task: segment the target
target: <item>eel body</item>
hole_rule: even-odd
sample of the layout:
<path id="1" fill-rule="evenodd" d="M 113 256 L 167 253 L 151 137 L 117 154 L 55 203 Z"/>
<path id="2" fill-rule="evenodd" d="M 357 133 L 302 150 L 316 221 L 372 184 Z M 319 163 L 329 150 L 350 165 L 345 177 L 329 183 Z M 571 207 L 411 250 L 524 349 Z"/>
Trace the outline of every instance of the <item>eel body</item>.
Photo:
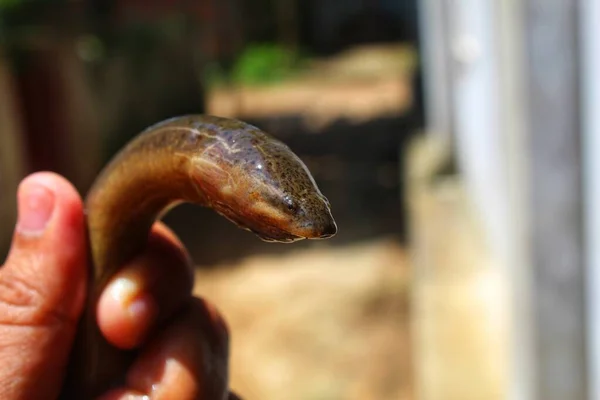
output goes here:
<path id="1" fill-rule="evenodd" d="M 305 164 L 283 143 L 251 125 L 235 120 L 203 115 L 191 115 L 170 119 L 151 126 L 126 145 L 104 169 L 88 193 L 85 203 L 91 263 L 90 285 L 87 304 L 78 331 L 62 398 L 92 399 L 108 387 L 118 385 L 133 355 L 116 349 L 106 342 L 97 327 L 95 307 L 102 290 L 121 266 L 144 250 L 152 224 L 172 207 L 183 201 L 211 208 L 240 227 L 253 232 L 265 241 L 284 242 L 332 237 L 338 231 L 328 201 L 320 191 Z"/>

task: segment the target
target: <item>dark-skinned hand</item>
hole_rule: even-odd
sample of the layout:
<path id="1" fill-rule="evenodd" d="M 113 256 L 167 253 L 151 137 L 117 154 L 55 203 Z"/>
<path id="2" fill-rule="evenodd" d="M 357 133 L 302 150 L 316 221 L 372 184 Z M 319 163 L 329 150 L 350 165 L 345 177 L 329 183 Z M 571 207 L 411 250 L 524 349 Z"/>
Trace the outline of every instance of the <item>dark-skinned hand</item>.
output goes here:
<path id="1" fill-rule="evenodd" d="M 87 256 L 82 200 L 69 182 L 54 173 L 36 173 L 25 179 L 18 189 L 18 220 L 8 258 L 0 272 L 0 398 L 6 400 L 29 399 L 56 399 L 61 389 L 79 318 L 82 312 L 86 290 Z M 236 399 L 228 390 L 228 330 L 222 317 L 209 303 L 192 295 L 193 277 L 190 259 L 180 241 L 164 225 L 157 223 L 153 228 L 146 251 L 121 269 L 104 291 L 98 304 L 97 322 L 104 335 L 113 345 L 125 349 L 139 349 L 139 355 L 125 377 L 126 386 L 103 394 L 102 400 L 146 399 L 213 400 Z"/>

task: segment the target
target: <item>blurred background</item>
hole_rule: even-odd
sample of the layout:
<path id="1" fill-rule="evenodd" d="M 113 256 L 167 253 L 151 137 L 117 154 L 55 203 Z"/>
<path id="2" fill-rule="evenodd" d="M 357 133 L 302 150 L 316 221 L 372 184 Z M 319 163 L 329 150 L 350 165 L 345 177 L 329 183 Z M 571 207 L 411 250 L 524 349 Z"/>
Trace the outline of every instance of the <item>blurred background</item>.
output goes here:
<path id="1" fill-rule="evenodd" d="M 599 120 L 594 113 L 600 91 L 594 72 L 600 68 L 600 6 L 591 0 L 283 0 L 0 0 L 0 255 L 8 251 L 15 219 L 15 193 L 19 181 L 32 171 L 53 170 L 70 179 L 83 196 L 104 164 L 131 138 L 151 124 L 179 114 L 204 113 L 243 119 L 284 140 L 308 165 L 324 194 L 330 199 L 340 233 L 332 240 L 281 245 L 264 243 L 205 209 L 183 205 L 170 212 L 164 220 L 181 236 L 197 265 L 196 293 L 212 300 L 228 319 L 232 332 L 232 386 L 244 399 L 337 400 L 389 400 L 600 399 L 600 308 L 599 253 L 593 245 L 600 232 Z"/>

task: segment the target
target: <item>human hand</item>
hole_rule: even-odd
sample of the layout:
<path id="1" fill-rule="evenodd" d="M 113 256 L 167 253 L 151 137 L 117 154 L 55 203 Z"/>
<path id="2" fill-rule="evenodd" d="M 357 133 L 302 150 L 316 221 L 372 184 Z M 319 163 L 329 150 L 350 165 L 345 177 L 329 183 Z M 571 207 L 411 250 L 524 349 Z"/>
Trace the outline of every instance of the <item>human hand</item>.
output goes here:
<path id="1" fill-rule="evenodd" d="M 52 173 L 36 173 L 22 181 L 18 193 L 19 215 L 9 256 L 0 271 L 0 361 L 0 398 L 7 400 L 43 398 L 56 399 L 60 392 L 79 318 L 82 312 L 86 290 L 87 254 L 82 201 L 76 191 L 64 178 Z M 99 327 L 109 342 L 123 349 L 139 349 L 139 355 L 125 377 L 126 386 L 102 395 L 102 400 L 135 399 L 188 399 L 211 400 L 236 399 L 235 395 L 228 393 L 228 331 L 224 320 L 214 308 L 204 300 L 192 297 L 193 275 L 189 258 L 182 244 L 164 225 L 157 223 L 152 231 L 146 251 L 123 268 L 114 278 L 100 297 L 97 310 Z"/>

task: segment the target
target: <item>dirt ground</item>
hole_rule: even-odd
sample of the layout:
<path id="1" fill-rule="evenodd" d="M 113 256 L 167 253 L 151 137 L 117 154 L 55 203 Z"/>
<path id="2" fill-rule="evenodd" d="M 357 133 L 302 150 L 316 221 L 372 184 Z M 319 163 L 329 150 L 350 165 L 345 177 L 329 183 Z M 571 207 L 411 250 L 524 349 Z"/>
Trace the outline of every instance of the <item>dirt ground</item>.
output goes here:
<path id="1" fill-rule="evenodd" d="M 405 252 L 395 240 L 385 238 L 347 246 L 309 249 L 283 255 L 250 257 L 235 265 L 224 265 L 212 271 L 198 271 L 195 292 L 213 301 L 228 320 L 232 333 L 231 363 L 232 367 L 231 384 L 245 399 L 278 400 L 338 400 L 404 400 L 410 398 L 411 378 L 408 308 L 408 271 Z"/>
<path id="2" fill-rule="evenodd" d="M 207 107 L 210 114 L 235 117 L 246 116 L 257 118 L 268 116 L 293 114 L 302 115 L 305 123 L 316 131 L 341 118 L 354 124 L 388 116 L 403 115 L 413 102 L 413 91 L 411 85 L 411 78 L 416 64 L 414 51 L 409 47 L 398 45 L 356 47 L 334 57 L 314 60 L 310 67 L 297 77 L 279 84 L 260 87 L 217 88 L 211 92 L 207 99 Z"/>
<path id="3" fill-rule="evenodd" d="M 250 256 L 231 264 L 212 265 L 197 272 L 195 292 L 213 301 L 229 321 L 232 334 L 231 363 L 231 385 L 245 400 L 407 400 L 412 398 L 412 371 L 410 354 L 408 289 L 409 269 L 405 250 L 398 240 L 383 233 L 373 233 L 365 238 L 293 250 L 288 253 Z M 411 70 L 414 65 L 411 52 L 405 48 L 384 46 L 353 49 L 333 59 L 319 60 L 299 79 L 280 85 L 262 88 L 219 89 L 210 94 L 207 104 L 209 113 L 236 117 L 286 115 L 301 115 L 305 123 L 317 130 L 340 119 L 356 122 L 403 115 L 411 104 Z M 373 226 L 374 220 L 365 213 L 354 191 L 355 202 L 348 201 L 349 192 L 331 204 L 339 210 L 344 199 L 355 222 Z M 394 219 L 391 224 L 401 224 L 381 207 L 382 218 Z M 361 172 L 364 167 L 357 163 L 351 171 Z M 351 237 L 349 232 L 343 231 L 339 239 Z M 350 224 L 342 224 L 339 230 L 348 230 Z M 377 133 L 365 131 L 365 135 Z"/>

